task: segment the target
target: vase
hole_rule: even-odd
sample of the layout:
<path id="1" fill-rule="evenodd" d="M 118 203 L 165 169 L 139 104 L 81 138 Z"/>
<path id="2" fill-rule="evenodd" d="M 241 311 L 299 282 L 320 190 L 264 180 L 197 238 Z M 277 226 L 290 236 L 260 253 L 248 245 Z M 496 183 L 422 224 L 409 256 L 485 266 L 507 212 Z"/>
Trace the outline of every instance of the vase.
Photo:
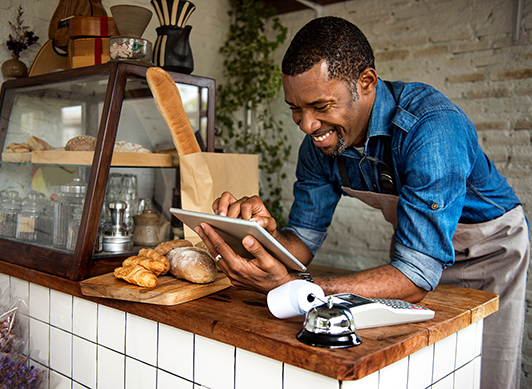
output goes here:
<path id="1" fill-rule="evenodd" d="M 192 27 L 186 24 L 190 16 L 196 8 L 194 4 L 187 0 L 151 0 L 151 3 L 155 10 L 161 26 L 156 28 L 157 34 L 157 38 L 154 47 L 152 60 L 153 64 L 166 70 L 188 74 L 192 73 L 194 66 L 192 51 L 189 42 L 189 38 Z"/>
<path id="2" fill-rule="evenodd" d="M 26 64 L 20 60 L 18 56 L 13 54 L 11 59 L 7 60 L 3 62 L 1 68 L 2 74 L 6 80 L 10 80 L 19 78 L 26 77 L 28 70 Z"/>
<path id="3" fill-rule="evenodd" d="M 194 4 L 187 0 L 150 0 L 151 3 L 155 10 L 161 26 L 172 26 L 181 28 L 186 25 L 187 20 L 196 8 Z"/>
<path id="4" fill-rule="evenodd" d="M 156 28 L 157 34 L 157 38 L 154 46 L 153 55 L 153 64 L 166 70 L 188 74 L 192 73 L 194 66 L 193 57 L 189 41 L 189 37 L 192 26 L 186 26 L 185 28 L 171 27 L 161 27 Z"/>

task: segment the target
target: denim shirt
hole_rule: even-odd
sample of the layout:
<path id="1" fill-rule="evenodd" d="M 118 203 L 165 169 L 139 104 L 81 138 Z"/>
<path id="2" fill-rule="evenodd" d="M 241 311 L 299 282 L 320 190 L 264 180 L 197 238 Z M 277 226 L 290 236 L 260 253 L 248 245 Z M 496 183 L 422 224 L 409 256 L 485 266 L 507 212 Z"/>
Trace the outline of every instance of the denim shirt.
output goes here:
<path id="1" fill-rule="evenodd" d="M 363 156 L 351 147 L 343 153 L 351 186 L 353 190 L 384 192 L 379 180 L 380 168 L 378 160 L 384 161 L 385 142 L 390 142 L 394 180 L 399 197 L 397 212 L 398 223 L 394 239 L 394 253 L 390 262 L 416 285 L 426 290 L 432 290 L 437 286 L 443 270 L 454 263 L 454 251 L 452 239 L 458 223 L 473 224 L 493 220 L 520 204 L 511 187 L 480 148 L 475 127 L 462 111 L 442 94 L 430 86 L 419 83 L 389 82 L 388 86 L 379 79 Z M 336 158 L 323 156 L 310 137 L 306 136 L 300 147 L 294 187 L 294 200 L 286 229 L 299 236 L 314 255 L 325 239 L 327 230 L 340 197 L 347 194 L 341 189 L 342 183 Z"/>

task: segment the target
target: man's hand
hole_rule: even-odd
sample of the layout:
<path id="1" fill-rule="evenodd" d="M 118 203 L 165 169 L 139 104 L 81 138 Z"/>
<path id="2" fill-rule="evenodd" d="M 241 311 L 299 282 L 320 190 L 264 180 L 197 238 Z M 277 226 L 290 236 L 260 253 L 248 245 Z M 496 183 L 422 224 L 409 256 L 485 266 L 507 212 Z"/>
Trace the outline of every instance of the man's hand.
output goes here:
<path id="1" fill-rule="evenodd" d="M 255 238 L 249 235 L 243 239 L 243 246 L 253 255 L 254 259 L 248 260 L 236 254 L 214 230 L 208 223 L 203 223 L 195 229 L 195 230 L 208 247 L 210 253 L 215 257 L 220 253 L 221 257 L 218 262 L 218 266 L 231 281 L 233 285 L 266 293 L 275 288 L 293 279 L 289 274 L 287 268 L 279 261 L 270 255 Z"/>
<path id="2" fill-rule="evenodd" d="M 258 196 L 247 197 L 247 196 L 237 200 L 230 192 L 224 192 L 221 196 L 215 200 L 212 207 L 214 212 L 218 215 L 244 219 L 245 220 L 253 220 L 259 224 L 271 234 L 275 236 L 277 225 L 275 219 L 270 214 L 263 202 Z"/>

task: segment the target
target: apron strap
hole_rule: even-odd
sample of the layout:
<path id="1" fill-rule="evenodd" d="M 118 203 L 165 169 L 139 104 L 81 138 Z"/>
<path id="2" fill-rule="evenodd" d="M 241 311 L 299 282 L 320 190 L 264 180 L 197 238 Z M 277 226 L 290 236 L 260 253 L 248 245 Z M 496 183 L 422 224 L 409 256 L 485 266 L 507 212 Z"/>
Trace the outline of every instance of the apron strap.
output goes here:
<path id="1" fill-rule="evenodd" d="M 375 162 L 378 162 L 381 168 L 381 173 L 379 177 L 380 181 L 385 193 L 388 194 L 397 195 L 397 191 L 395 187 L 393 177 L 393 173 L 389 167 L 392 166 L 392 162 L 390 146 L 390 140 L 386 139 L 385 141 L 384 158 L 386 162 L 379 161 L 375 159 L 371 159 Z M 351 188 L 350 182 L 347 171 L 346 164 L 346 159 L 344 155 L 337 156 L 337 162 L 342 183 L 342 186 L 346 187 Z"/>
<path id="2" fill-rule="evenodd" d="M 341 155 L 337 157 L 337 159 L 338 167 L 342 182 L 342 186 L 348 187 L 349 188 L 351 187 L 349 178 L 347 172 L 346 164 L 346 160 L 344 155 Z"/>

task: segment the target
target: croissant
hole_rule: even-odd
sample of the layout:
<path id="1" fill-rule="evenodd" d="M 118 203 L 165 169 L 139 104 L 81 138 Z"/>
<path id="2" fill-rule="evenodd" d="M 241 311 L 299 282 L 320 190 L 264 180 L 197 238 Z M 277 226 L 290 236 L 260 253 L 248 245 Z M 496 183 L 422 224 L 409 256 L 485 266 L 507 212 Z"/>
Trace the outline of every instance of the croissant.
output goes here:
<path id="1" fill-rule="evenodd" d="M 123 267 L 127 267 L 132 266 L 139 265 L 153 272 L 157 276 L 164 272 L 165 268 L 164 263 L 153 259 L 142 256 L 132 256 L 125 259 L 122 264 Z"/>
<path id="2" fill-rule="evenodd" d="M 159 275 L 163 275 L 167 273 L 170 269 L 170 264 L 168 259 L 153 249 L 149 248 L 149 249 L 144 248 L 139 251 L 138 255 L 158 261 L 164 264 L 164 271 Z"/>
<path id="3" fill-rule="evenodd" d="M 144 287 L 152 288 L 157 285 L 157 276 L 152 272 L 139 265 L 134 265 L 136 266 L 119 267 L 114 270 L 114 277 L 122 279 L 133 284 Z"/>

